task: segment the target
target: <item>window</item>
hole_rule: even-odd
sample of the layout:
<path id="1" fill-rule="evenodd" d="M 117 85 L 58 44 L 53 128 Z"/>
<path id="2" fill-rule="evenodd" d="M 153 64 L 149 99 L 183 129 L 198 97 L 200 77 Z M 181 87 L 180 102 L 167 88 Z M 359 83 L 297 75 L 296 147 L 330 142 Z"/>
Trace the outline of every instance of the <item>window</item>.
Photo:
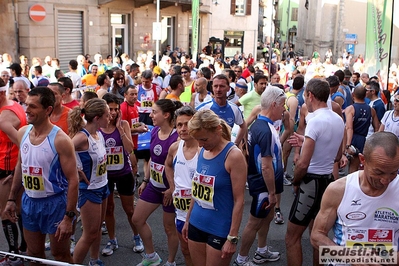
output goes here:
<path id="1" fill-rule="evenodd" d="M 298 21 L 298 8 L 292 8 L 291 13 L 291 21 Z"/>
<path id="2" fill-rule="evenodd" d="M 237 16 L 251 15 L 251 0 L 231 0 L 231 15 L 239 15 Z"/>

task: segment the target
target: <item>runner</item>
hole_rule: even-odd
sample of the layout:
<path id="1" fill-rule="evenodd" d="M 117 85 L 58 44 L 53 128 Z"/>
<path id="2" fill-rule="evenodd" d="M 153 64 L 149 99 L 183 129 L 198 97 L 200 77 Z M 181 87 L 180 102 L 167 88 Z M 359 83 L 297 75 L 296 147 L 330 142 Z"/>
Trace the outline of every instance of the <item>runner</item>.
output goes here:
<path id="1" fill-rule="evenodd" d="M 13 253 L 26 252 L 26 244 L 22 232 L 22 220 L 19 214 L 18 224 L 21 231 L 21 247 L 18 247 L 18 240 L 19 234 L 17 224 L 4 217 L 3 211 L 7 203 L 8 195 L 11 187 L 14 171 L 17 163 L 19 150 L 16 144 L 18 143 L 17 134 L 18 129 L 26 125 L 26 117 L 22 106 L 11 100 L 7 99 L 6 91 L 7 87 L 4 81 L 0 78 L 0 215 L 1 215 L 3 231 L 7 241 L 9 249 L 8 251 Z M 19 259 L 5 259 L 0 261 L 0 266 L 11 265 L 21 265 L 24 263 Z M 20 206 L 20 200 L 18 200 L 18 206 Z M 20 198 L 21 194 L 17 196 Z"/>
<path id="2" fill-rule="evenodd" d="M 164 166 L 169 147 L 176 141 L 178 136 L 174 126 L 174 111 L 183 105 L 179 102 L 166 99 L 162 99 L 155 102 L 152 108 L 151 118 L 155 127 L 152 131 L 150 149 L 151 157 L 149 168 L 145 169 L 145 176 L 139 190 L 140 198 L 136 206 L 136 209 L 132 219 L 135 226 L 136 226 L 143 241 L 146 253 L 142 262 L 136 266 L 158 265 L 163 261 L 155 251 L 152 239 L 152 233 L 147 221 L 148 217 L 162 204 L 164 213 L 163 218 L 163 222 L 168 240 L 168 248 L 169 254 L 168 259 L 165 265 L 176 265 L 175 258 L 178 247 L 178 238 L 175 226 L 175 211 L 172 196 L 173 190 L 170 186 L 164 172 Z"/>
<path id="3" fill-rule="evenodd" d="M 202 148 L 200 152 L 196 171 L 193 178 L 192 195 L 194 199 L 191 203 L 186 222 L 182 231 L 182 235 L 188 242 L 189 249 L 193 263 L 197 266 L 210 265 L 229 265 L 232 257 L 236 251 L 240 224 L 242 219 L 246 170 L 246 163 L 242 152 L 230 141 L 231 133 L 227 123 L 210 110 L 203 110 L 197 112 L 188 124 L 190 135 L 197 140 Z"/>
<path id="4" fill-rule="evenodd" d="M 73 254 L 75 263 L 81 264 L 90 248 L 90 259 L 89 266 L 102 266 L 103 264 L 99 257 L 99 251 L 101 239 L 101 224 L 105 217 L 107 198 L 109 194 L 106 168 L 107 158 L 104 139 L 102 135 L 98 130 L 102 127 L 107 127 L 109 120 L 109 109 L 105 101 L 101 99 L 96 98 L 86 101 L 83 108 L 74 108 L 70 113 L 68 118 L 70 135 L 74 144 L 80 181 L 79 186 L 79 200 L 78 204 L 83 228 L 83 234 L 77 243 Z M 81 115 L 84 114 L 85 124 Z"/>
<path id="5" fill-rule="evenodd" d="M 52 125 L 49 118 L 55 104 L 55 97 L 52 91 L 46 87 L 36 87 L 29 92 L 26 101 L 27 107 L 26 112 L 29 125 L 20 129 L 17 136 L 20 152 L 5 212 L 6 217 L 15 223 L 18 219 L 16 212 L 16 202 L 18 193 L 24 186 L 21 211 L 25 239 L 27 243 L 29 256 L 45 258 L 45 244 L 46 234 L 49 234 L 52 254 L 57 261 L 72 262 L 69 248 L 72 231 L 72 224 L 74 219 L 78 193 L 78 176 L 73 145 L 69 137 L 56 126 Z M 34 262 L 30 265 L 39 265 Z"/>
<path id="6" fill-rule="evenodd" d="M 385 245 L 398 246 L 398 237 L 399 225 L 397 221 L 399 206 L 397 199 L 399 192 L 399 180 L 397 176 L 399 165 L 399 144 L 397 136 L 390 132 L 377 132 L 370 136 L 366 141 L 363 154 L 359 154 L 360 161 L 364 166 L 364 170 L 355 172 L 330 184 L 323 196 L 319 213 L 315 220 L 311 236 L 312 245 L 317 250 L 322 246 L 332 246 L 337 245 L 350 247 L 357 246 L 376 248 L 384 247 Z M 365 231 L 370 237 L 357 238 L 353 239 L 350 232 L 354 232 L 356 236 Z M 333 229 L 335 238 L 331 240 L 328 235 L 330 229 Z M 378 235 L 374 233 L 372 238 L 370 235 L 373 231 L 377 233 L 379 229 L 386 234 Z"/>
<path id="7" fill-rule="evenodd" d="M 107 127 L 100 129 L 105 141 L 107 157 L 108 187 L 110 191 L 107 203 L 107 209 L 105 219 L 109 237 L 109 241 L 106 246 L 102 251 L 103 256 L 112 255 L 114 250 L 118 249 L 118 244 L 115 232 L 115 218 L 114 213 L 115 205 L 113 192 L 115 185 L 120 196 L 123 209 L 126 214 L 134 235 L 133 238 L 134 243 L 133 252 L 142 252 L 144 249 L 141 239 L 136 228 L 132 222 L 132 218 L 134 211 L 134 201 L 135 179 L 132 173 L 132 168 L 129 157 L 130 154 L 134 153 L 132 139 L 130 131 L 130 127 L 127 121 L 121 119 L 119 100 L 114 94 L 107 93 L 102 97 L 106 101 L 110 111 L 110 122 Z"/>
<path id="8" fill-rule="evenodd" d="M 173 200 L 176 211 L 176 224 L 182 252 L 184 256 L 186 266 L 193 266 L 187 243 L 182 236 L 182 229 L 186 221 L 186 217 L 191 201 L 191 194 L 192 180 L 197 164 L 199 148 L 197 141 L 188 134 L 188 122 L 196 112 L 191 106 L 185 106 L 175 111 L 176 119 L 176 128 L 181 140 L 172 144 L 169 149 L 168 156 L 165 163 L 165 172 L 169 182 L 171 184 L 175 187 L 173 194 Z"/>

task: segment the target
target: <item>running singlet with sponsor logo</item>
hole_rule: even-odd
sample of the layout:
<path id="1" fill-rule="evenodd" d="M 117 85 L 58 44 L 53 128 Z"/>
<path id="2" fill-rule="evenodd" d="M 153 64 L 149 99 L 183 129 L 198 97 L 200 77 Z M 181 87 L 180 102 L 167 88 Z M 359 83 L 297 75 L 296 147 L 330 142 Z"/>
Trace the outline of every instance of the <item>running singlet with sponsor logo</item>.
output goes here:
<path id="1" fill-rule="evenodd" d="M 159 140 L 158 133 L 160 128 L 155 126 L 151 133 L 150 152 L 151 156 L 150 169 L 150 181 L 153 186 L 160 189 L 170 188 L 164 171 L 165 167 L 165 162 L 168 152 L 170 146 L 177 140 L 178 136 L 177 131 L 173 128 L 167 139 L 163 140 Z"/>
<path id="2" fill-rule="evenodd" d="M 100 132 L 97 132 L 98 140 L 94 139 L 91 135 L 86 129 L 82 129 L 81 133 L 83 133 L 87 136 L 89 145 L 89 149 L 85 151 L 76 151 L 77 163 L 78 168 L 83 168 L 83 171 L 90 182 L 89 186 L 86 182 L 82 181 L 79 184 L 79 189 L 88 189 L 88 190 L 101 188 L 108 183 L 107 176 L 107 156 L 105 146 L 105 142 L 103 136 Z"/>
<path id="3" fill-rule="evenodd" d="M 232 218 L 232 214 L 234 203 L 231 180 L 230 175 L 224 167 L 225 161 L 229 151 L 234 145 L 233 143 L 229 142 L 221 152 L 215 157 L 211 159 L 206 159 L 203 157 L 204 149 L 202 148 L 198 157 L 197 168 L 192 181 L 192 196 L 195 202 L 190 218 L 190 224 L 203 231 L 220 237 L 226 238 L 230 229 Z"/>
<path id="4" fill-rule="evenodd" d="M 399 228 L 399 203 L 396 196 L 399 194 L 399 178 L 397 177 L 389 184 L 387 189 L 382 195 L 375 197 L 368 196 L 362 191 L 359 184 L 360 180 L 359 175 L 360 171 L 347 176 L 345 190 L 342 200 L 337 210 L 338 217 L 333 228 L 334 236 L 334 241 L 337 245 L 355 247 L 378 247 L 389 250 L 391 246 L 398 246 Z"/>
<path id="5" fill-rule="evenodd" d="M 183 140 L 180 140 L 178 149 L 173 161 L 174 170 L 174 174 L 175 190 L 173 194 L 173 200 L 176 211 L 176 219 L 183 221 L 187 220 L 186 219 L 187 212 L 189 208 L 191 200 L 191 195 L 192 179 L 196 170 L 198 157 L 198 152 L 192 159 L 188 160 L 186 159 L 183 152 L 184 142 Z"/>
<path id="6" fill-rule="evenodd" d="M 61 168 L 59 157 L 54 144 L 55 138 L 60 127 L 54 126 L 43 142 L 37 145 L 32 144 L 29 138 L 29 134 L 33 126 L 29 125 L 22 139 L 20 147 L 22 179 L 26 195 L 32 198 L 45 198 L 65 191 L 68 185 L 67 180 Z"/>

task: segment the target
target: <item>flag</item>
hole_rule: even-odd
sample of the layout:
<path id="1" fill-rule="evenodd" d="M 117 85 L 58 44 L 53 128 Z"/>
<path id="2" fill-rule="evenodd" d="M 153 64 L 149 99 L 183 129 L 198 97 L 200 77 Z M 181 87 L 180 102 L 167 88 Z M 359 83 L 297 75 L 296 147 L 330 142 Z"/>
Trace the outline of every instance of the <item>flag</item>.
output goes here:
<path id="1" fill-rule="evenodd" d="M 381 81 L 384 82 L 387 80 L 389 67 L 390 51 L 392 27 L 392 16 L 393 0 L 368 0 L 367 7 L 366 34 L 366 45 L 365 60 L 366 72 L 373 76 L 374 75 L 381 75 Z"/>
<path id="2" fill-rule="evenodd" d="M 191 44 L 192 58 L 196 63 L 197 58 L 198 48 L 198 38 L 199 14 L 199 0 L 192 0 L 192 39 Z"/>

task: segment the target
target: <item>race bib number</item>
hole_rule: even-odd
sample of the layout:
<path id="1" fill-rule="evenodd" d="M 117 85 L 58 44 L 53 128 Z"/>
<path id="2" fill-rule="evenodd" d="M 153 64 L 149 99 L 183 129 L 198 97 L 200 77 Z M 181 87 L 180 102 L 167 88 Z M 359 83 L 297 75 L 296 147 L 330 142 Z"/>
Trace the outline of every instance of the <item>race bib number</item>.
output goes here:
<path id="1" fill-rule="evenodd" d="M 123 151 L 124 151 L 122 146 L 119 146 L 115 147 L 108 147 L 106 148 L 107 156 L 107 170 L 119 170 L 123 168 L 124 164 L 124 160 Z"/>
<path id="2" fill-rule="evenodd" d="M 192 196 L 201 207 L 209 209 L 214 209 L 214 204 L 213 199 L 214 193 L 215 177 L 213 176 L 198 174 L 200 173 L 196 172 L 193 178 L 192 185 Z"/>
<path id="3" fill-rule="evenodd" d="M 175 208 L 184 212 L 187 212 L 190 206 L 191 198 L 191 189 L 176 189 L 173 195 L 174 201 L 173 201 Z"/>
<path id="4" fill-rule="evenodd" d="M 141 107 L 148 109 L 151 109 L 153 105 L 154 101 L 153 97 L 142 96 L 141 99 Z"/>
<path id="5" fill-rule="evenodd" d="M 107 170 L 107 156 L 104 156 L 104 158 L 98 158 L 98 162 L 96 170 L 96 175 L 97 177 L 101 177 L 106 174 Z"/>
<path id="6" fill-rule="evenodd" d="M 394 233 L 393 229 L 384 229 L 378 228 L 380 229 L 358 228 L 349 228 L 347 231 L 347 237 L 346 246 L 356 248 L 377 248 L 389 250 L 394 244 Z"/>
<path id="7" fill-rule="evenodd" d="M 131 121 L 131 128 L 134 129 L 135 129 L 141 126 L 141 122 L 140 124 L 139 119 L 138 117 L 136 118 L 132 118 Z M 132 133 L 132 135 L 138 135 L 138 133 Z"/>
<path id="8" fill-rule="evenodd" d="M 41 167 L 27 167 L 27 169 L 24 169 L 22 174 L 23 178 L 23 183 L 25 190 L 29 190 L 34 192 L 45 191 L 44 180 L 42 174 L 43 176 L 43 171 Z"/>
<path id="9" fill-rule="evenodd" d="M 166 188 L 163 178 L 163 174 L 165 166 L 164 165 L 152 162 L 151 161 L 150 168 L 150 174 L 151 178 L 150 180 L 153 186 L 160 188 Z"/>

